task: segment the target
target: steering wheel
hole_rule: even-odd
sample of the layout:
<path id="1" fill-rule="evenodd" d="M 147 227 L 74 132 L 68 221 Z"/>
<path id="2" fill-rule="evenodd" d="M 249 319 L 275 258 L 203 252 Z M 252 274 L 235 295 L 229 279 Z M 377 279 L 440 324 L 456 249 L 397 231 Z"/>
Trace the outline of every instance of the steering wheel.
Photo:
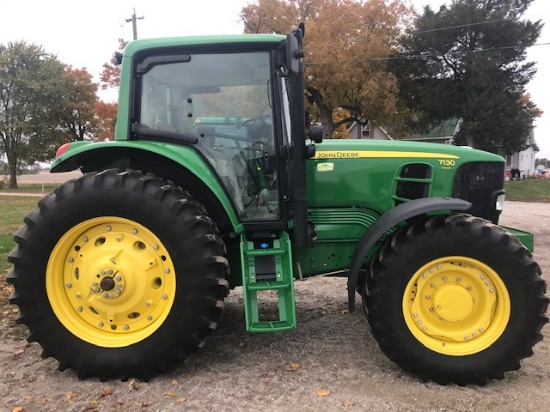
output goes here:
<path id="1" fill-rule="evenodd" d="M 254 122 L 259 121 L 263 124 L 261 125 L 265 125 L 269 122 L 266 121 L 266 119 L 271 119 L 271 115 L 269 114 L 267 115 L 262 115 L 260 116 L 252 117 L 241 123 L 242 126 L 250 127 L 248 125 L 253 123 Z"/>

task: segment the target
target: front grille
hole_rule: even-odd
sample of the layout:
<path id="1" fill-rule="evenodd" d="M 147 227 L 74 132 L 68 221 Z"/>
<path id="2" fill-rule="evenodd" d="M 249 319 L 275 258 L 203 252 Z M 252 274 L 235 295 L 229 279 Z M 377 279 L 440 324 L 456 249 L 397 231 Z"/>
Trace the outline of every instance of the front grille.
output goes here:
<path id="1" fill-rule="evenodd" d="M 495 205 L 496 195 L 502 192 L 504 181 L 504 163 L 488 162 L 473 162 L 464 164 L 458 169 L 455 178 L 453 190 L 453 197 L 462 199 L 471 202 L 472 206 L 467 213 L 484 218 L 497 224 L 500 212 L 495 210 Z"/>

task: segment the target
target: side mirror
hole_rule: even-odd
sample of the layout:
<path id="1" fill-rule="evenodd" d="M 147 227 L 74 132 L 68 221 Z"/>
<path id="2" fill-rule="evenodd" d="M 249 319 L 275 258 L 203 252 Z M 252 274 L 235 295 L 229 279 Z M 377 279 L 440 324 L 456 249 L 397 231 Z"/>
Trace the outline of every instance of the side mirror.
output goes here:
<path id="1" fill-rule="evenodd" d="M 316 125 L 311 128 L 309 132 L 309 137 L 313 142 L 318 143 L 322 143 L 324 131 L 323 126 L 319 125 Z"/>
<path id="2" fill-rule="evenodd" d="M 303 25 L 299 29 L 295 30 L 291 33 L 287 34 L 286 45 L 286 52 L 287 68 L 291 74 L 297 75 L 301 73 L 303 69 L 301 60 L 305 55 L 302 47 Z"/>

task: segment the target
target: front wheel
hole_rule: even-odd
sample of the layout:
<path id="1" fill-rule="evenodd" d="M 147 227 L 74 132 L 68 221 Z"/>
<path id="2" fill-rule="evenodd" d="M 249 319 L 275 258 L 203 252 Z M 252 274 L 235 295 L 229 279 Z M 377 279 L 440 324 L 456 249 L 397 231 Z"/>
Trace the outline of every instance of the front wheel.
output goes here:
<path id="1" fill-rule="evenodd" d="M 363 299 L 373 335 L 386 355 L 403 369 L 426 380 L 430 379 L 442 384 L 453 382 L 462 385 L 470 383 L 484 384 L 491 378 L 502 378 L 506 371 L 519 369 L 521 359 L 532 355 L 532 347 L 543 338 L 539 330 L 549 321 L 545 314 L 548 302 L 545 282 L 540 278 L 541 271 L 528 250 L 515 238 L 503 229 L 482 219 L 465 215 L 433 217 L 402 229 L 389 240 L 373 261 Z"/>
<path id="2" fill-rule="evenodd" d="M 8 257 L 14 266 L 7 279 L 16 287 L 10 302 L 18 305 L 20 310 L 18 321 L 29 327 L 29 341 L 37 341 L 43 348 L 43 357 L 51 356 L 59 360 L 59 369 L 74 368 L 80 377 L 98 376 L 103 380 L 114 377 L 127 378 L 148 378 L 177 364 L 202 345 L 205 338 L 215 329 L 227 291 L 225 249 L 214 224 L 205 214 L 205 210 L 184 191 L 159 178 L 133 171 L 108 170 L 97 174 L 89 174 L 61 186 L 52 194 L 43 199 L 25 219 L 26 225 L 15 235 L 17 245 Z"/>

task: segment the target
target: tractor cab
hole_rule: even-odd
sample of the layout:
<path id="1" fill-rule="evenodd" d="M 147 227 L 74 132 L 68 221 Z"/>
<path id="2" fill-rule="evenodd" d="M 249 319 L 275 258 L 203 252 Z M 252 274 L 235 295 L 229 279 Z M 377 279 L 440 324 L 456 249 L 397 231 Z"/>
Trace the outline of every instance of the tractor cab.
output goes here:
<path id="1" fill-rule="evenodd" d="M 282 73 L 278 72 L 272 51 L 245 51 L 232 53 L 221 51 L 206 52 L 177 55 L 156 55 L 154 61 L 147 63 L 147 56 L 143 60 L 143 70 L 137 91 L 140 95 L 136 121 L 143 127 L 168 132 L 177 139 L 177 135 L 196 137 L 197 142 L 194 146 L 208 162 L 232 200 L 239 216 L 244 221 L 278 221 L 281 217 L 281 199 L 279 187 L 279 166 L 276 153 L 275 135 L 281 135 L 282 126 L 289 118 L 275 109 L 281 106 L 275 102 L 283 97 L 277 96 L 279 89 L 275 84 L 284 84 Z M 167 138 L 161 132 L 159 138 Z"/>

